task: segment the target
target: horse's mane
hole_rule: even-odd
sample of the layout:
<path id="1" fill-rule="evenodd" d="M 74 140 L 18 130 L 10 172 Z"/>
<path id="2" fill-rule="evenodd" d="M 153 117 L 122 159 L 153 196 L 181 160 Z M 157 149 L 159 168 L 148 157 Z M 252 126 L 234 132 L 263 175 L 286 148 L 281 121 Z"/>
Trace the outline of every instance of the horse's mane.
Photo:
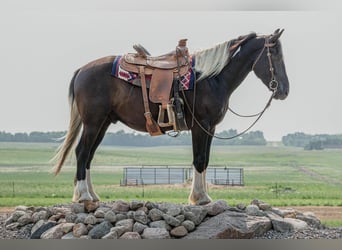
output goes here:
<path id="1" fill-rule="evenodd" d="M 195 67 L 196 71 L 200 73 L 200 77 L 196 80 L 201 80 L 207 77 L 214 76 L 220 73 L 223 68 L 227 65 L 229 61 L 230 55 L 229 49 L 231 41 L 226 41 L 226 42 L 218 44 L 210 48 L 197 51 L 194 52 L 196 62 Z"/>

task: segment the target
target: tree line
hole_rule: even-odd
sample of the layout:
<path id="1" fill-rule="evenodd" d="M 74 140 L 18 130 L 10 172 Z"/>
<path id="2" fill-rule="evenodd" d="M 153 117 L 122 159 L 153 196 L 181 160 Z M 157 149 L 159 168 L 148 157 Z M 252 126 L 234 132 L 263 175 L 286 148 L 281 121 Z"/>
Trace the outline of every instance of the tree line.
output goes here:
<path id="1" fill-rule="evenodd" d="M 331 135 L 327 134 L 318 134 L 314 135 L 306 134 L 302 132 L 296 132 L 282 137 L 282 143 L 286 146 L 302 147 L 307 150 L 321 150 L 327 148 L 342 148 L 342 134 L 335 134 Z"/>
<path id="2" fill-rule="evenodd" d="M 112 133 L 114 132 L 107 132 L 101 144 L 103 145 L 120 146 L 155 146 L 178 145 L 191 145 L 191 132 L 182 132 L 176 137 L 165 135 L 164 136 L 152 137 L 147 134 L 133 133 L 128 133 L 122 130 Z M 61 131 L 57 132 L 42 132 L 20 133 L 16 133 L 0 132 L 0 142 L 47 142 L 51 143 L 60 141 L 66 133 L 66 131 Z M 223 140 L 213 139 L 213 145 L 266 145 L 267 141 L 264 137 L 263 132 L 259 131 L 252 131 L 230 140 Z M 216 134 L 221 137 L 230 137 L 238 134 L 237 130 L 231 129 Z"/>

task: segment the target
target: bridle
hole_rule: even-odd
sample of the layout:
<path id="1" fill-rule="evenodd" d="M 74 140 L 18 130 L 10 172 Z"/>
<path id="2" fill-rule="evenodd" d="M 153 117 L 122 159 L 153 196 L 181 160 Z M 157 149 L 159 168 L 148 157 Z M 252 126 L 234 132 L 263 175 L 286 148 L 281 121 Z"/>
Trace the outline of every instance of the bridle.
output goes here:
<path id="1" fill-rule="evenodd" d="M 257 122 L 262 116 L 266 110 L 270 105 L 272 100 L 276 93 L 279 85 L 276 79 L 274 74 L 274 70 L 270 48 L 275 46 L 276 43 L 270 43 L 270 36 L 264 36 L 265 42 L 263 47 L 261 51 L 254 62 L 252 66 L 252 72 L 255 66 L 259 61 L 266 48 L 267 52 L 267 56 L 269 64 L 269 69 L 271 74 L 271 78 L 268 87 L 272 93 L 267 103 L 262 111 L 256 114 L 252 115 L 241 115 L 234 111 L 228 106 L 228 110 L 234 114 L 241 117 L 257 117 L 255 121 L 246 129 L 239 133 L 233 136 L 227 137 L 221 137 L 214 134 L 210 132 L 205 128 L 203 126 L 196 118 L 194 112 L 194 102 L 193 104 L 193 108 L 192 110 L 187 100 L 183 89 L 182 92 L 184 101 L 188 109 L 192 116 L 192 120 L 196 122 L 199 127 L 208 135 L 218 139 L 227 140 L 233 139 L 239 137 L 249 131 Z M 192 68 L 193 72 L 195 70 Z"/>

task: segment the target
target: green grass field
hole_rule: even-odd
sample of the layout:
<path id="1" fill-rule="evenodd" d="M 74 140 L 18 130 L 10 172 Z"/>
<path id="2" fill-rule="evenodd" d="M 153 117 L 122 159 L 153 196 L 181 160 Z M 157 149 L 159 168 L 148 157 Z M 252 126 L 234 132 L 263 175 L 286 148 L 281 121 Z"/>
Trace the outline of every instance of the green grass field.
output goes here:
<path id="1" fill-rule="evenodd" d="M 314 205 L 325 206 L 342 206 L 342 150 L 305 151 L 299 148 L 285 147 L 214 146 L 211 155 L 210 165 L 225 165 L 229 167 L 243 167 L 245 186 L 241 187 L 220 187 L 214 186 L 209 189 L 210 196 L 214 199 L 225 199 L 231 206 L 240 203 L 249 203 L 252 199 L 257 198 L 276 206 Z M 63 168 L 60 175 L 56 177 L 52 174 L 52 165 L 48 163 L 57 148 L 57 144 L 0 143 L 0 206 L 33 205 L 47 205 L 70 202 L 72 198 L 75 157 L 71 157 L 69 162 Z M 186 203 L 190 189 L 190 185 L 122 187 L 119 184 L 122 177 L 122 167 L 127 166 L 154 165 L 179 165 L 190 166 L 192 159 L 191 147 L 183 146 L 176 146 L 172 147 L 139 148 L 129 147 L 100 147 L 94 159 L 92 169 L 92 179 L 97 192 L 103 200 L 115 200 L 119 199 L 128 200 L 136 199 L 156 201 L 170 201 L 180 203 Z"/>

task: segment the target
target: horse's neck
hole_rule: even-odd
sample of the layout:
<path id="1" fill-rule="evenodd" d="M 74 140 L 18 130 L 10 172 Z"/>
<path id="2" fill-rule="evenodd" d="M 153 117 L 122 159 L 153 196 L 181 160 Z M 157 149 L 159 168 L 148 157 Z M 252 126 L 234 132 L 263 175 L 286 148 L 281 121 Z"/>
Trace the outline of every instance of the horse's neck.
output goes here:
<path id="1" fill-rule="evenodd" d="M 239 60 L 234 60 L 234 57 L 232 60 L 221 72 L 218 76 L 219 82 L 219 83 L 222 87 L 222 91 L 227 91 L 226 95 L 229 97 L 235 89 L 239 87 L 240 85 L 251 71 L 252 71 L 251 67 L 252 63 L 252 61 L 250 57 L 247 57 L 243 58 L 239 58 Z"/>

